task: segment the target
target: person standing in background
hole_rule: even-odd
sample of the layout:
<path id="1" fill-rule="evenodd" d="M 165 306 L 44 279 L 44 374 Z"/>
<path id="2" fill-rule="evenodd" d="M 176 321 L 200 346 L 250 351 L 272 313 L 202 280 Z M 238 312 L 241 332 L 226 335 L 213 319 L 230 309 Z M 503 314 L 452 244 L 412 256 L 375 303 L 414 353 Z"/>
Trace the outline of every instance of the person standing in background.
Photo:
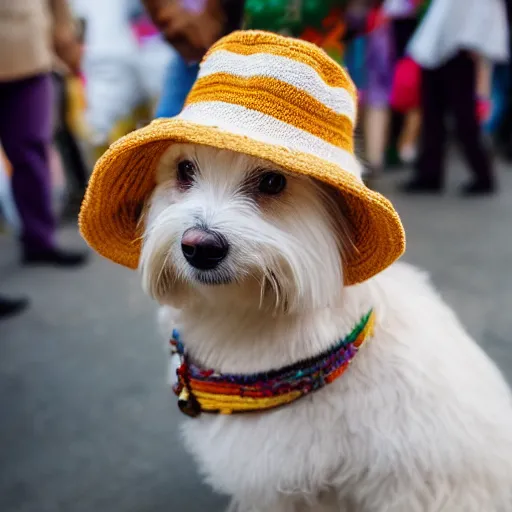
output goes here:
<path id="1" fill-rule="evenodd" d="M 409 54 L 421 67 L 423 121 L 420 154 L 415 175 L 402 189 L 407 193 L 438 193 L 443 189 L 446 136 L 445 118 L 450 111 L 453 115 L 457 134 L 465 157 L 474 177 L 462 190 L 464 196 L 490 194 L 496 191 L 497 185 L 490 157 L 485 148 L 477 112 L 477 66 L 482 63 L 482 59 L 492 62 L 506 62 L 509 56 L 507 16 L 503 0 L 433 0 L 409 47 Z"/>
<path id="2" fill-rule="evenodd" d="M 187 95 L 196 79 L 199 69 L 199 62 L 210 46 L 221 37 L 241 27 L 244 9 L 244 0 L 142 0 L 153 21 L 165 38 L 174 48 L 176 52 L 168 66 L 161 100 L 157 108 L 156 117 L 173 117 L 181 111 Z"/>
<path id="3" fill-rule="evenodd" d="M 52 136 L 52 118 L 53 100 L 51 72 L 55 53 L 75 74 L 79 70 L 81 51 L 80 45 L 74 31 L 74 25 L 66 0 L 0 0 L 0 140 L 6 155 L 13 168 L 12 185 L 14 197 L 22 226 L 20 241 L 22 262 L 26 264 L 52 264 L 60 266 L 72 266 L 84 263 L 86 254 L 64 250 L 58 247 L 55 239 L 56 221 L 52 212 L 49 153 Z M 26 301 L 0 298 L 0 316 L 17 312 L 26 307 Z"/>
<path id="4" fill-rule="evenodd" d="M 366 65 L 367 82 L 363 96 L 364 112 L 363 125 L 364 129 L 365 157 L 367 164 L 366 182 L 369 186 L 373 186 L 377 178 L 382 175 L 386 162 L 386 149 L 391 141 L 397 145 L 403 127 L 402 118 L 398 118 L 392 110 L 390 103 L 393 82 L 397 64 L 404 56 L 407 44 L 416 27 L 417 9 L 417 4 L 415 0 L 381 0 L 374 2 L 374 7 L 371 13 L 369 32 L 367 36 Z M 414 146 L 414 132 L 411 138 Z"/>

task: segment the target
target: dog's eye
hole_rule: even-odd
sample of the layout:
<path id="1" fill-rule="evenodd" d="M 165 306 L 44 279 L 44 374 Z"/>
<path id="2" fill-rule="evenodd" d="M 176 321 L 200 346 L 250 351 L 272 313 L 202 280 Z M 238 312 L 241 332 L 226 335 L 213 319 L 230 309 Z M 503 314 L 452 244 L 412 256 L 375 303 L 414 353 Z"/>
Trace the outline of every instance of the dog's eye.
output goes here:
<path id="1" fill-rule="evenodd" d="M 267 172 L 263 174 L 259 182 L 259 191 L 264 194 L 269 195 L 276 195 L 282 192 L 286 186 L 286 177 L 282 174 L 275 172 Z"/>
<path id="2" fill-rule="evenodd" d="M 177 178 L 178 182 L 181 187 L 186 188 L 190 187 L 193 183 L 196 170 L 194 163 L 189 160 L 183 160 L 178 163 L 177 168 Z"/>

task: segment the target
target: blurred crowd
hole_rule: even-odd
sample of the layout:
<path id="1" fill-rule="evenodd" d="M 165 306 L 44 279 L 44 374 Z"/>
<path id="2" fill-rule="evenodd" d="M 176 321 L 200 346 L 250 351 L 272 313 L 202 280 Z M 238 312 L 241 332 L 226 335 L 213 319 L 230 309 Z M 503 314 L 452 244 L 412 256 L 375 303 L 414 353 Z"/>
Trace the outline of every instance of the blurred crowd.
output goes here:
<path id="1" fill-rule="evenodd" d="M 220 37 L 239 28 L 262 29 L 291 35 L 317 44 L 348 69 L 360 92 L 361 155 L 367 167 L 367 185 L 374 187 L 385 169 L 405 165 L 412 167 L 410 180 L 402 185 L 403 193 L 439 193 L 444 188 L 446 147 L 452 132 L 457 138 L 471 174 L 461 193 L 465 196 L 492 194 L 499 188 L 490 152 L 512 160 L 512 72 L 509 59 L 511 48 L 511 0 L 61 0 L 0 0 L 0 226 L 19 237 L 21 264 L 83 265 L 87 255 L 59 247 L 55 234 L 59 221 L 76 219 L 93 164 L 114 140 L 157 117 L 177 116 L 199 71 L 199 62 L 210 46 Z M 15 313 L 27 306 L 27 300 L 0 298 L 0 316 Z"/>

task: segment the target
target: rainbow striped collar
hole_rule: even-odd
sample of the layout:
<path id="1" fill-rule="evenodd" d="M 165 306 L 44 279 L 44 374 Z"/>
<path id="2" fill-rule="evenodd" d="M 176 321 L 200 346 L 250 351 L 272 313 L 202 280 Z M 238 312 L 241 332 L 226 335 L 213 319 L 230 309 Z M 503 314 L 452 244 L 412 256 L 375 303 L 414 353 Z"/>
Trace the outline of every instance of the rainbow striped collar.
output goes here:
<path id="1" fill-rule="evenodd" d="M 288 404 L 331 383 L 344 373 L 362 345 L 373 334 L 374 313 L 371 309 L 361 319 L 347 336 L 339 341 L 331 348 L 318 356 L 275 370 L 247 375 L 221 374 L 210 369 L 204 369 L 192 363 L 187 356 L 184 346 L 181 342 L 179 333 L 175 330 L 170 341 L 172 367 L 176 368 L 177 382 L 172 389 L 178 397 L 178 406 L 183 413 L 195 417 L 203 413 L 227 414 L 264 411 Z"/>

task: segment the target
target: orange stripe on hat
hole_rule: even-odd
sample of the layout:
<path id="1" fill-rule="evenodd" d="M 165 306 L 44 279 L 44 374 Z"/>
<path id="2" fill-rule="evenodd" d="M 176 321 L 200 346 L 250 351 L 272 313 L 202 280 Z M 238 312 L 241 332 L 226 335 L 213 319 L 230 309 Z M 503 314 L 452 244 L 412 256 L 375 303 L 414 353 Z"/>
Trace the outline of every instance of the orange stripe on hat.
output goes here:
<path id="1" fill-rule="evenodd" d="M 239 77 L 223 73 L 217 73 L 203 78 L 199 79 L 187 100 L 187 105 L 203 102 L 214 101 L 242 106 L 267 115 L 305 131 L 337 147 L 353 153 L 353 125 L 346 115 L 336 113 L 306 93 L 284 82 L 271 78 L 259 76 L 247 78 Z"/>

